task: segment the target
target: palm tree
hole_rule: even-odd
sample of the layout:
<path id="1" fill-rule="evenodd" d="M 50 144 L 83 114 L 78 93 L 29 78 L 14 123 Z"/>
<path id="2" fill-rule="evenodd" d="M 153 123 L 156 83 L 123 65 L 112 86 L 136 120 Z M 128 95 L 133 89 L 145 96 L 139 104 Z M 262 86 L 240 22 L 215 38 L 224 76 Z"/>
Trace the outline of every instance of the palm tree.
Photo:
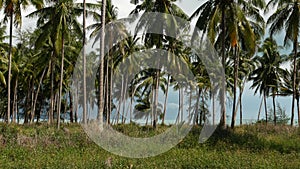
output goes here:
<path id="1" fill-rule="evenodd" d="M 259 14 L 259 9 L 264 7 L 263 1 L 233 1 L 229 1 L 209 0 L 202 5 L 194 12 L 190 18 L 191 20 L 199 15 L 197 21 L 196 26 L 205 33 L 207 32 L 210 40 L 219 50 L 221 54 L 222 65 L 225 69 L 226 61 L 226 38 L 228 37 L 232 47 L 237 47 L 238 43 L 242 38 L 241 36 L 248 36 L 248 40 L 244 42 L 252 45 L 248 46 L 253 49 L 255 46 L 255 37 L 253 31 L 252 25 L 256 22 L 252 22 L 246 18 L 251 17 L 260 23 L 264 21 Z M 225 102 L 225 85 L 225 80 L 223 78 L 221 88 L 221 118 L 220 125 L 225 126 L 226 117 Z M 239 29 L 239 27 L 248 30 L 244 32 L 239 32 L 244 29 Z M 217 33 L 219 36 L 215 37 Z M 237 73 L 237 66 L 235 71 Z M 237 62 L 234 63 L 237 65 Z M 234 126 L 234 119 L 233 124 Z"/>
<path id="2" fill-rule="evenodd" d="M 144 43 L 146 48 L 163 48 L 164 44 L 167 44 L 172 38 L 165 37 L 165 32 L 172 30 L 179 30 L 180 26 L 176 21 L 176 19 L 171 20 L 171 22 L 167 22 L 167 24 L 162 24 L 161 22 L 166 19 L 159 16 L 157 16 L 155 21 L 149 19 L 147 16 L 143 15 L 138 22 L 136 29 L 137 32 L 142 30 L 144 34 L 143 33 L 144 39 Z M 187 15 L 175 4 L 173 0 L 155 1 L 149 0 L 145 0 L 141 4 L 136 6 L 136 7 L 131 13 L 133 14 L 138 13 L 157 12 L 167 14 L 174 16 L 180 17 L 187 20 Z M 158 95 L 159 85 L 160 69 L 157 69 L 155 74 L 156 78 L 155 83 L 153 87 L 154 93 L 154 102 L 152 111 L 156 113 L 156 109 L 158 105 Z M 144 33 L 149 30 L 156 30 L 160 33 L 158 34 Z M 153 120 L 153 127 L 157 126 L 156 125 L 157 119 L 156 120 L 157 115 L 156 114 Z M 159 67 L 159 62 L 157 62 L 157 67 Z M 174 25 L 178 26 L 175 29 Z M 131 2 L 136 4 L 136 2 Z M 157 24 L 154 23 L 157 22 Z"/>
<path id="3" fill-rule="evenodd" d="M 271 37 L 279 32 L 284 29 L 285 31 L 284 45 L 287 45 L 288 41 L 292 41 L 293 45 L 294 56 L 293 59 L 293 91 L 292 106 L 291 123 L 292 127 L 294 123 L 294 112 L 296 93 L 296 62 L 298 50 L 298 39 L 300 31 L 299 32 L 300 18 L 300 1 L 298 0 L 271 0 L 268 4 L 266 10 L 268 13 L 269 9 L 274 8 L 277 4 L 277 10 L 269 17 L 267 22 L 270 26 L 270 35 Z"/>
<path id="4" fill-rule="evenodd" d="M 104 100 L 105 107 L 104 105 L 103 110 L 105 113 L 108 125 L 110 122 L 110 116 L 112 105 L 111 100 L 112 100 L 111 96 L 112 86 L 111 81 L 112 83 L 112 72 L 111 74 L 113 67 L 113 54 L 115 51 L 111 50 L 114 48 L 112 43 L 117 41 L 115 40 L 122 37 L 127 34 L 125 27 L 122 23 L 117 21 L 117 8 L 112 4 L 111 0 L 107 0 L 106 5 L 106 12 L 105 25 L 106 23 L 108 29 L 106 30 L 107 34 L 105 35 L 105 39 L 108 40 L 108 44 L 104 44 L 107 45 L 109 50 L 104 58 L 104 70 L 105 87 L 106 89 L 104 94 L 105 102 Z M 88 26 L 87 29 L 92 30 L 90 37 L 96 37 L 95 41 L 97 41 L 100 37 L 99 38 L 99 33 L 102 27 L 102 15 L 96 12 L 93 13 L 94 20 L 97 22 L 93 24 Z M 102 7 L 102 4 L 96 4 L 96 6 Z"/>
<path id="5" fill-rule="evenodd" d="M 260 94 L 263 94 L 265 105 L 266 121 L 267 123 L 267 116 L 266 97 L 271 93 L 273 100 L 274 122 L 275 126 L 276 124 L 276 112 L 275 97 L 279 91 L 281 74 L 283 73 L 283 69 L 280 68 L 280 64 L 281 64 L 283 60 L 278 51 L 279 49 L 275 40 L 271 39 L 272 38 L 267 38 L 264 42 L 259 50 L 260 53 L 262 53 L 262 56 L 256 56 L 255 60 L 257 61 L 257 67 L 252 73 L 250 76 L 250 80 L 254 81 L 251 87 L 251 88 L 255 88 L 255 92 L 256 94 L 259 89 Z"/>
<path id="6" fill-rule="evenodd" d="M 263 20 L 259 13 L 259 8 L 264 8 L 264 2 L 259 0 L 260 1 L 248 1 L 244 0 L 236 2 L 237 1 L 230 1 L 208 0 L 195 11 L 190 18 L 191 19 L 198 17 L 196 24 L 197 28 L 205 33 L 207 33 L 210 40 L 216 46 L 218 51 L 220 51 L 221 55 L 221 60 L 223 68 L 225 69 L 226 61 L 226 40 L 230 42 L 229 44 L 237 50 L 239 46 L 238 44 L 245 40 L 244 43 L 248 45 L 251 50 L 255 49 L 255 38 L 253 29 L 252 25 L 258 25 L 246 18 L 253 18 L 259 23 L 263 23 Z M 226 117 L 226 105 L 225 107 L 226 88 L 225 80 L 223 77 L 222 81 L 220 97 L 221 105 L 221 118 L 220 125 L 225 127 Z M 235 86 L 236 88 L 237 76 L 238 55 L 236 55 L 235 60 Z M 233 110 L 233 116 L 232 125 L 234 126 L 235 114 Z M 219 36 L 215 37 L 217 33 Z M 248 38 L 243 38 L 242 36 L 246 37 Z"/>
<path id="7" fill-rule="evenodd" d="M 81 9 L 77 8 L 73 2 L 69 0 L 61 0 L 56 3 L 52 6 L 41 9 L 34 12 L 28 15 L 30 17 L 39 16 L 38 22 L 38 27 L 43 30 L 38 39 L 37 38 L 38 47 L 43 44 L 48 43 L 50 38 L 50 42 L 53 43 L 53 51 L 51 65 L 51 72 L 53 73 L 53 64 L 54 66 L 53 59 L 57 56 L 61 55 L 60 77 L 58 109 L 57 117 L 57 121 L 58 129 L 60 126 L 60 117 L 62 93 L 63 84 L 64 64 L 65 43 L 66 37 L 69 37 L 71 32 L 81 35 L 82 33 L 80 27 L 81 27 L 76 18 L 76 17 L 80 15 L 82 11 Z M 53 113 L 53 92 L 51 92 L 51 110 L 50 117 Z M 51 85 L 52 90 L 53 90 L 53 85 Z M 53 121 L 49 120 L 50 124 Z M 52 76 L 51 80 L 53 78 L 53 74 Z"/>
<path id="8" fill-rule="evenodd" d="M 83 30 L 82 47 L 83 66 L 83 123 L 86 124 L 87 122 L 87 106 L 86 108 L 87 101 L 86 84 L 86 56 L 85 52 L 86 38 L 86 0 L 83 0 Z"/>
<path id="9" fill-rule="evenodd" d="M 98 115 L 98 119 L 100 122 L 100 131 L 104 130 L 103 129 L 103 119 L 104 101 L 103 93 L 104 87 L 104 59 L 105 53 L 104 49 L 105 37 L 105 28 L 106 10 L 106 0 L 102 0 L 102 8 L 101 15 L 102 13 L 101 20 L 101 33 L 100 50 L 100 57 L 99 82 L 99 104 Z"/>
<path id="10" fill-rule="evenodd" d="M 278 95 L 285 96 L 293 95 L 293 67 L 291 67 L 291 70 L 287 70 L 284 72 L 283 79 L 283 83 L 280 89 L 280 94 Z M 300 76 L 299 72 L 297 72 L 296 81 L 296 99 L 297 103 L 298 117 L 298 124 L 300 124 L 300 107 L 299 103 L 300 95 Z M 298 59 L 297 66 L 297 70 L 299 70 L 300 68 L 300 63 Z"/>
<path id="11" fill-rule="evenodd" d="M 0 8 L 1 10 L 4 6 L 4 22 L 8 22 L 8 18 L 10 18 L 10 23 L 9 38 L 9 42 L 8 61 L 8 78 L 7 82 L 8 92 L 7 96 L 8 100 L 7 107 L 7 123 L 10 123 L 10 109 L 11 95 L 10 97 L 11 91 L 11 68 L 12 56 L 12 52 L 13 24 L 17 27 L 22 25 L 21 17 L 22 18 L 21 12 L 21 8 L 22 6 L 24 10 L 30 4 L 32 4 L 38 9 L 42 8 L 43 4 L 43 1 L 39 0 L 35 1 L 31 1 L 25 0 L 26 1 L 15 0 L 17 1 L 9 0 L 1 0 L 0 3 Z"/>

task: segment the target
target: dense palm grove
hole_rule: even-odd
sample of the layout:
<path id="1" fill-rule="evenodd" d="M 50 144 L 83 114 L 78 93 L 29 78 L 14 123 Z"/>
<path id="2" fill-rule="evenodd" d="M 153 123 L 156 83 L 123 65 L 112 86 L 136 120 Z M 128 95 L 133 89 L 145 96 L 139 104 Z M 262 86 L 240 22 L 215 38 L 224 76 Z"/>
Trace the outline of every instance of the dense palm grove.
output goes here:
<path id="1" fill-rule="evenodd" d="M 277 124 L 278 111 L 281 107 L 276 106 L 276 96 L 290 97 L 292 106 L 291 113 L 291 126 L 297 116 L 300 125 L 300 110 L 299 105 L 300 91 L 300 63 L 298 49 L 299 45 L 298 40 L 300 20 L 300 0 L 270 0 L 267 5 L 264 0 L 209 0 L 204 3 L 190 16 L 186 14 L 175 4 L 175 0 L 156 0 L 132 1 L 136 6 L 132 13 L 156 12 L 165 13 L 188 20 L 196 19 L 196 25 L 200 31 L 205 32 L 218 53 L 220 61 L 225 71 L 225 76 L 222 80 L 220 90 L 216 91 L 211 86 L 205 67 L 201 61 L 193 59 L 193 53 L 180 42 L 163 34 L 144 34 L 142 40 L 134 36 L 129 37 L 117 44 L 109 44 L 110 51 L 105 55 L 103 42 L 98 53 L 84 54 L 82 66 L 84 78 L 81 83 L 76 84 L 78 88 L 82 88 L 81 92 L 75 92 L 71 90 L 71 79 L 78 56 L 86 43 L 86 39 L 96 37 L 101 32 L 104 25 L 118 20 L 117 9 L 110 0 L 94 3 L 75 3 L 70 0 L 47 1 L 37 0 L 33 1 L 7 0 L 1 0 L 1 8 L 4 13 L 0 31 L 0 85 L 1 105 L 0 116 L 8 123 L 18 123 L 22 119 L 26 123 L 35 123 L 46 117 L 48 124 L 56 123 L 60 125 L 60 120 L 66 117 L 72 122 L 87 122 L 87 105 L 97 104 L 99 108 L 98 118 L 110 124 L 114 122 L 110 116 L 112 112 L 118 110 L 116 123 L 125 123 L 124 115 L 125 111 L 121 112 L 121 105 L 125 104 L 125 100 L 137 100 L 137 104 L 130 110 L 130 117 L 137 109 L 146 113 L 138 117 L 152 120 L 148 123 L 155 127 L 159 120 L 164 124 L 168 91 L 173 89 L 183 95 L 184 88 L 197 88 L 196 92 L 190 93 L 190 97 L 196 98 L 195 104 L 191 105 L 197 125 L 203 124 L 208 106 L 206 102 L 215 97 L 221 102 L 220 122 L 221 126 L 226 126 L 226 114 L 231 114 L 231 127 L 235 127 L 237 114 L 240 113 L 240 124 L 243 116 L 242 97 L 246 82 L 252 83 L 251 88 L 262 97 L 265 109 L 265 123 L 271 122 Z M 169 75 L 159 70 L 146 70 L 138 74 L 127 90 L 120 86 L 121 91 L 115 91 L 111 83 L 113 73 L 118 64 L 133 53 L 146 49 L 164 49 L 182 59 L 190 68 L 198 81 L 196 86 L 180 85 Z M 85 78 L 89 78 L 89 64 L 84 58 L 104 56 L 101 62 L 96 84 L 95 100 L 90 99 L 87 94 Z M 23 14 L 20 8 L 25 8 L 32 5 L 37 9 L 26 17 L 37 19 L 35 30 L 20 31 Z M 284 46 L 292 46 L 291 55 L 283 55 L 279 52 L 281 48 L 276 42 L 276 34 L 284 32 Z M 164 104 L 158 103 L 158 93 L 156 89 L 162 90 L 165 95 Z M 275 12 L 265 21 L 261 14 L 275 8 Z M 120 92 L 119 104 L 113 104 L 113 94 Z M 267 108 L 266 102 L 268 98 L 272 99 L 272 114 Z M 231 109 L 227 109 L 226 102 L 228 98 L 232 99 Z M 86 17 L 94 20 L 94 24 L 86 25 Z M 119 29 L 118 34 L 129 34 L 125 29 Z M 282 69 L 283 64 L 289 64 L 289 69 Z M 150 103 L 154 104 L 154 110 L 150 111 Z M 100 41 L 104 39 L 104 33 L 102 37 L 95 38 Z M 79 115 L 79 107 L 82 107 L 83 113 Z M 106 38 L 111 38 L 116 35 L 106 35 Z M 10 31 L 6 33 L 6 24 Z M 147 22 L 140 26 L 147 27 Z M 124 83 L 129 78 L 124 76 Z M 80 105 L 79 100 L 86 104 Z M 166 27 L 161 27 L 163 33 Z M 87 35 L 87 29 L 91 34 Z"/>

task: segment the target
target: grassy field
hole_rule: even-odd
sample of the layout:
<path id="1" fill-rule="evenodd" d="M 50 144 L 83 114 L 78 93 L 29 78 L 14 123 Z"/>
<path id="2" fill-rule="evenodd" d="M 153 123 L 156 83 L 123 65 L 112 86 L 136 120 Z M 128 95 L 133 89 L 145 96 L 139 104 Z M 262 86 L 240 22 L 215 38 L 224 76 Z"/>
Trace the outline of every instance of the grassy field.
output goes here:
<path id="1" fill-rule="evenodd" d="M 109 168 L 107 162 L 111 158 L 111 168 L 171 168 L 169 169 L 184 168 L 188 169 L 197 168 L 299 168 L 300 164 L 300 129 L 286 126 L 259 125 L 245 126 L 238 127 L 234 130 L 224 130 L 218 129 L 210 139 L 203 144 L 198 144 L 198 139 L 200 131 L 200 127 L 194 127 L 187 137 L 180 143 L 169 151 L 158 156 L 140 159 L 136 159 L 126 158 L 114 155 L 104 150 L 89 139 L 83 131 L 80 125 L 72 124 L 64 124 L 59 132 L 54 126 L 40 125 L 29 126 L 0 124 L 0 168 L 79 168 Z M 117 126 L 117 130 L 127 131 L 131 136 L 141 135 L 141 130 L 146 131 L 139 126 Z M 147 133 L 151 135 L 162 131 L 165 127 L 161 127 L 157 132 L 147 127 Z"/>

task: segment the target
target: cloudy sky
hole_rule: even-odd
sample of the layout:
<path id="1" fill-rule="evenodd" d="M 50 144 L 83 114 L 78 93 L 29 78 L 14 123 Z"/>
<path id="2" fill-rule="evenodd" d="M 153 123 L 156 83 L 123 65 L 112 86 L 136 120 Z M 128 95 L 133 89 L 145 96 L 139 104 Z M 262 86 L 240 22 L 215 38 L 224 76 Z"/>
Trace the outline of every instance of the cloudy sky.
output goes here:
<path id="1" fill-rule="evenodd" d="M 252 84 L 248 83 L 245 89 L 244 95 L 243 98 L 243 102 L 244 118 L 247 119 L 257 119 L 257 114 L 261 99 L 258 94 L 254 96 L 253 90 L 249 90 L 249 86 Z M 127 17 L 131 10 L 133 10 L 135 6 L 134 5 L 129 3 L 131 1 L 129 0 L 112 0 L 113 4 L 118 8 L 118 14 L 119 18 L 123 18 Z M 204 0 L 190 0 L 186 1 L 180 0 L 182 1 L 177 2 L 178 6 L 180 7 L 190 16 L 197 8 L 199 6 L 205 2 Z M 34 28 L 36 24 L 36 23 L 35 19 L 31 19 L 24 17 L 28 14 L 35 10 L 34 9 L 33 7 L 29 7 L 27 10 L 23 11 L 23 23 L 22 30 L 27 29 Z M 289 115 L 290 109 L 291 100 L 290 96 L 285 98 L 278 98 L 277 100 L 287 111 Z M 174 110 L 177 109 L 176 103 L 178 103 L 175 98 L 174 100 L 170 100 L 170 104 L 169 106 L 170 110 Z M 227 113 L 230 117 L 231 112 L 229 108 Z M 171 94 L 174 98 L 177 97 L 175 93 Z M 271 105 L 271 99 L 268 99 L 268 104 Z M 283 39 L 282 36 L 284 35 L 279 35 L 279 39 Z M 2 11 L 0 17 L 3 18 L 3 13 Z M 90 0 L 87 2 L 94 2 L 96 1 Z M 264 114 L 262 110 L 262 117 L 264 117 Z M 267 16 L 266 14 L 265 19 Z M 89 24 L 88 22 L 87 25 Z M 289 66 L 288 64 L 287 67 Z"/>

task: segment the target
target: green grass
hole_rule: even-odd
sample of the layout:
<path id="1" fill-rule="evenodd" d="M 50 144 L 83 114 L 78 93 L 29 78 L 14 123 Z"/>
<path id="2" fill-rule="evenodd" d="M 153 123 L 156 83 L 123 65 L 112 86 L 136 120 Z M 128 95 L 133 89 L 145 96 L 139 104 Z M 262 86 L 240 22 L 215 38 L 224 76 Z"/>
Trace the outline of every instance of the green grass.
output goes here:
<path id="1" fill-rule="evenodd" d="M 69 168 L 73 169 L 78 168 L 108 168 L 106 162 L 107 158 L 112 158 L 112 168 L 153 168 L 184 168 L 188 169 L 195 168 L 299 168 L 300 164 L 300 129 L 286 126 L 270 126 L 260 125 L 244 126 L 238 127 L 234 130 L 224 130 L 218 129 L 208 141 L 203 144 L 198 143 L 200 131 L 200 127 L 194 127 L 185 139 L 169 151 L 158 156 L 140 159 L 134 159 L 117 156 L 104 150 L 89 139 L 83 131 L 80 125 L 72 124 L 64 124 L 59 132 L 54 126 L 40 125 L 29 126 L 0 124 L 0 168 Z M 132 136 L 151 136 L 163 132 L 168 126 L 159 126 L 158 131 L 148 127 L 139 127 L 136 125 L 120 125 L 115 127 L 118 130 Z M 62 129 L 67 127 L 69 133 Z"/>

